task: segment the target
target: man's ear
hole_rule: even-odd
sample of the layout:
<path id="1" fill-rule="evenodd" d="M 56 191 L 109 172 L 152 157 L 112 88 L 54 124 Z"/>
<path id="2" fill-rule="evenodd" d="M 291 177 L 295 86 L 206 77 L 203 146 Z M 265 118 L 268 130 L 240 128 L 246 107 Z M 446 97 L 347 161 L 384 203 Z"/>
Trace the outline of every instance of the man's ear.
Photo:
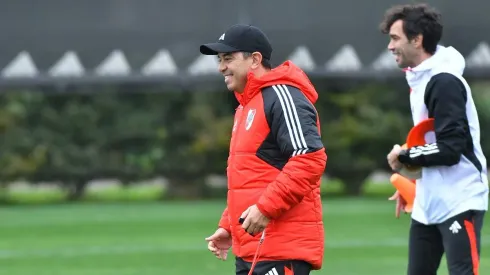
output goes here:
<path id="1" fill-rule="evenodd" d="M 422 43 L 423 45 L 423 38 L 422 34 L 420 34 L 416 36 L 412 39 L 412 43 L 415 47 L 416 48 L 421 48 L 423 47 Z"/>
<path id="2" fill-rule="evenodd" d="M 257 52 L 253 52 L 251 58 L 253 59 L 252 68 L 254 69 L 258 68 L 261 64 L 262 62 L 262 58 L 263 58 L 261 54 L 262 53 Z"/>

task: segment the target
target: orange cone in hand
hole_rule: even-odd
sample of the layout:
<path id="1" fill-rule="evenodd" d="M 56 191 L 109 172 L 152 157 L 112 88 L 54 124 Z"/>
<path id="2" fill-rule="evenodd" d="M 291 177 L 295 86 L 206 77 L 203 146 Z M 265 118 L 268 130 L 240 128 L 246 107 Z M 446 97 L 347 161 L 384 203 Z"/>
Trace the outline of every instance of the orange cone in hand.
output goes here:
<path id="1" fill-rule="evenodd" d="M 398 191 L 400 195 L 406 203 L 405 209 L 405 212 L 410 213 L 412 210 L 415 197 L 415 183 L 412 181 L 404 177 L 399 174 L 395 173 L 390 177 L 390 181 L 393 185 Z"/>
<path id="2" fill-rule="evenodd" d="M 415 181 L 403 176 L 403 174 L 409 175 L 413 175 L 417 173 L 417 170 L 422 169 L 417 167 L 410 168 L 405 166 L 400 173 L 396 173 L 391 176 L 390 181 L 393 185 L 398 191 L 400 195 L 406 203 L 404 211 L 408 213 L 412 211 L 415 197 L 416 194 L 415 189 Z M 411 129 L 407 136 L 406 144 L 402 145 L 402 149 L 407 149 L 416 146 L 422 146 L 426 144 L 426 134 L 434 130 L 434 119 L 430 118 L 420 122 Z M 416 175 L 412 177 L 417 178 Z"/>

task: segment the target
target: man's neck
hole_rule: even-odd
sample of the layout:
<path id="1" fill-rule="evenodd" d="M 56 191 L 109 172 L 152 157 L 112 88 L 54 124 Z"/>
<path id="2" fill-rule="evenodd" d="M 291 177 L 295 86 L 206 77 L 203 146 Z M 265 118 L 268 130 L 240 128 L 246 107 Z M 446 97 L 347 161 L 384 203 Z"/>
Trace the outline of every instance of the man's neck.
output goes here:
<path id="1" fill-rule="evenodd" d="M 263 67 L 260 67 L 258 68 L 253 72 L 254 74 L 257 78 L 261 78 L 264 75 L 270 71 L 270 70 Z"/>
<path id="2" fill-rule="evenodd" d="M 432 57 L 432 55 L 424 51 L 424 53 L 423 51 L 417 59 L 415 63 L 414 61 L 414 66 L 413 66 L 414 68 L 418 66 L 423 62 L 431 57 Z"/>
<path id="3" fill-rule="evenodd" d="M 263 67 L 259 67 L 261 68 L 257 68 L 257 69 L 252 71 L 255 77 L 257 78 L 261 78 L 261 77 L 271 71 L 269 70 L 271 69 L 267 69 Z M 245 87 L 240 91 L 236 91 L 237 93 L 242 94 Z"/>

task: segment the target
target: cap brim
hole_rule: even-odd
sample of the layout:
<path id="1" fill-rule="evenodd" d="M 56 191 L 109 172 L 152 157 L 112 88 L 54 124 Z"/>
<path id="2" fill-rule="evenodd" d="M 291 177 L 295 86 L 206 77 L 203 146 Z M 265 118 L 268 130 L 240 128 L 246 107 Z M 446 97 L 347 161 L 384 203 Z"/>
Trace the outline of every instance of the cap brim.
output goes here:
<path id="1" fill-rule="evenodd" d="M 200 52 L 205 55 L 216 55 L 219 53 L 228 53 L 235 52 L 239 51 L 239 50 L 233 47 L 220 43 L 207 43 L 209 44 L 204 44 L 200 46 Z"/>

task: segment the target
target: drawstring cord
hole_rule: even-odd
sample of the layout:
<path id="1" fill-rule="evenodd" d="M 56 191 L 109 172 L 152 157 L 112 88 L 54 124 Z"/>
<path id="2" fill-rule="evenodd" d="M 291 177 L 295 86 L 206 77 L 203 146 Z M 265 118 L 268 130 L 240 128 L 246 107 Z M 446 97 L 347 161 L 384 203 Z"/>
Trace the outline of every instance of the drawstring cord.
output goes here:
<path id="1" fill-rule="evenodd" d="M 261 246 L 264 241 L 265 237 L 265 234 L 266 230 L 264 229 L 262 233 L 261 237 L 257 246 L 257 248 L 253 259 L 251 268 L 248 274 L 248 275 L 252 275 L 256 264 L 257 264 L 257 261 L 260 255 L 260 250 Z"/>

